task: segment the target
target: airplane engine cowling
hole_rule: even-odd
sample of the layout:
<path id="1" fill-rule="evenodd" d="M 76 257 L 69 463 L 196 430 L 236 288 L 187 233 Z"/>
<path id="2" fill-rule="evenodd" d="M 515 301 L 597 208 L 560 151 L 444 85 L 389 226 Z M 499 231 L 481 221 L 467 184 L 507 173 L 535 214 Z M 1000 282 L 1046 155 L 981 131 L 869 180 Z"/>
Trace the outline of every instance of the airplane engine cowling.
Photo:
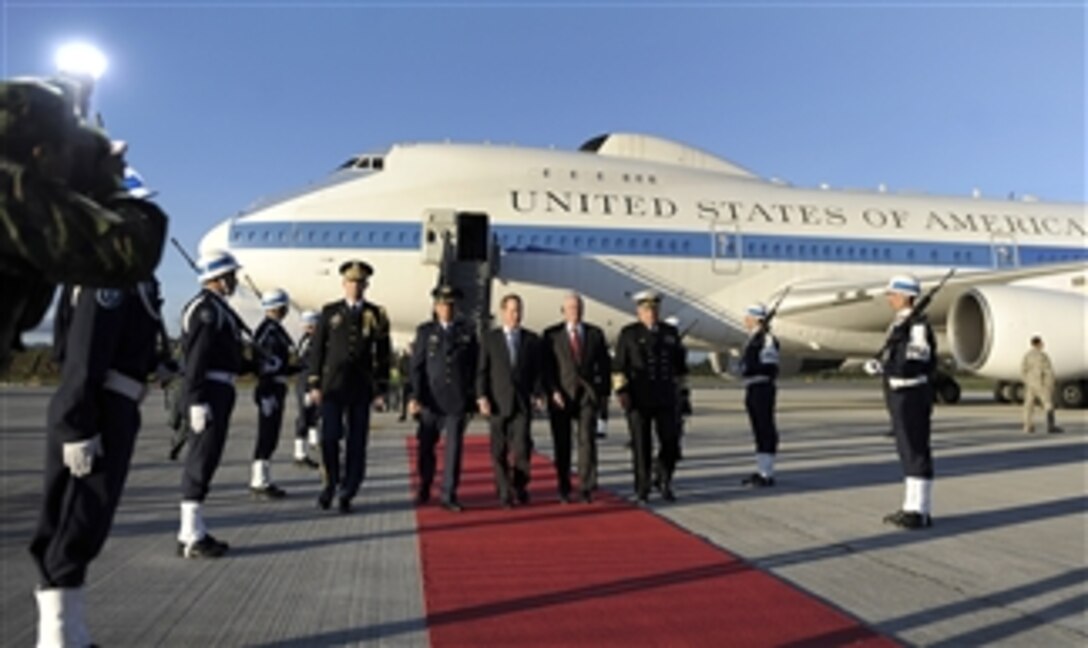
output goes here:
<path id="1" fill-rule="evenodd" d="M 1007 286 L 985 286 L 971 289 L 953 303 L 948 319 L 948 337 L 951 351 L 959 366 L 988 377 L 1009 381 L 1020 381 L 1020 365 L 1032 336 L 1041 335 L 1058 380 L 1082 377 L 1088 374 L 1088 339 L 1085 329 L 1088 302 L 1083 295 L 1034 288 Z"/>

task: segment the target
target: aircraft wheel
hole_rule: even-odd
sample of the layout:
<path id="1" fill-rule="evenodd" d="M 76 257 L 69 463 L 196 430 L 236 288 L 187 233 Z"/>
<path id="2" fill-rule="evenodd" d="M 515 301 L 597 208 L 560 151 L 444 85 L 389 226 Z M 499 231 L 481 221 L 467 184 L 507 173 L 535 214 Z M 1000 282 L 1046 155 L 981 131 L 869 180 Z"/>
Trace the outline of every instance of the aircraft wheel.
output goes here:
<path id="1" fill-rule="evenodd" d="M 961 389 L 958 383 L 953 379 L 949 378 L 938 385 L 937 389 L 941 401 L 948 404 L 954 404 L 959 402 L 961 397 Z"/>
<path id="2" fill-rule="evenodd" d="M 1025 394 L 1025 387 L 1023 383 L 1014 383 L 1012 386 L 1012 401 L 1017 404 L 1021 404 L 1024 402 Z"/>
<path id="3" fill-rule="evenodd" d="M 995 402 L 1004 404 L 1009 403 L 1009 399 L 1006 393 L 1006 389 L 1008 388 L 1008 383 L 998 380 L 994 387 L 993 394 Z"/>
<path id="4" fill-rule="evenodd" d="M 1085 398 L 1085 381 L 1070 381 L 1060 385 L 1058 392 L 1058 403 L 1061 407 L 1073 409 L 1085 407 L 1086 403 Z"/>

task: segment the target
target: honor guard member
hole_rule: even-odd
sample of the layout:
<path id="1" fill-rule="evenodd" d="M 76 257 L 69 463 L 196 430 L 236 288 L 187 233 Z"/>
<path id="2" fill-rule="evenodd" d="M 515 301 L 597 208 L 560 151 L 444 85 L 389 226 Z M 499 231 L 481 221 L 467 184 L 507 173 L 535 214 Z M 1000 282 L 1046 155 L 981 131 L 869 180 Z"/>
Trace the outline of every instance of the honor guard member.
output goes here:
<path id="1" fill-rule="evenodd" d="M 544 382 L 549 401 L 548 407 L 552 433 L 560 502 L 569 503 L 571 487 L 570 478 L 572 434 L 572 424 L 577 423 L 578 469 L 581 502 L 590 503 L 597 484 L 597 425 L 602 403 L 606 404 L 611 392 L 611 362 L 603 330 L 583 321 L 584 301 L 578 293 L 571 293 L 564 297 L 561 310 L 565 320 L 546 329 L 543 335 L 544 355 Z"/>
<path id="2" fill-rule="evenodd" d="M 286 496 L 286 492 L 271 481 L 270 470 L 270 459 L 278 445 L 290 376 L 298 372 L 298 368 L 293 362 L 294 342 L 281 323 L 289 311 L 289 298 L 286 292 L 280 289 L 273 289 L 262 295 L 261 304 L 266 314 L 254 333 L 254 344 L 259 350 L 258 383 L 253 395 L 258 408 L 258 433 L 255 447 L 250 489 L 255 497 L 267 499 L 280 499 Z"/>
<path id="3" fill-rule="evenodd" d="M 1039 336 L 1033 336 L 1030 341 L 1031 347 L 1022 359 L 1021 368 L 1021 376 L 1025 386 L 1023 418 L 1023 429 L 1025 433 L 1034 433 L 1033 415 L 1037 400 L 1042 404 L 1046 415 L 1047 432 L 1053 434 L 1063 432 L 1062 428 L 1056 426 L 1053 401 L 1055 375 L 1049 356 L 1045 353 L 1043 339 Z"/>
<path id="4" fill-rule="evenodd" d="M 236 397 L 234 381 L 243 368 L 242 333 L 246 327 L 226 300 L 237 288 L 236 272 L 240 266 L 230 252 L 214 251 L 201 257 L 196 264 L 203 289 L 184 309 L 182 319 L 185 390 L 190 432 L 189 448 L 182 477 L 181 517 L 178 538 L 178 554 L 186 558 L 218 558 L 230 547 L 208 534 L 202 512 L 202 506 L 221 458 Z"/>
<path id="5" fill-rule="evenodd" d="M 296 433 L 294 445 L 294 462 L 297 468 L 319 469 L 320 464 L 312 459 L 309 455 L 307 446 L 317 448 L 319 444 L 318 437 L 319 409 L 312 401 L 308 387 L 308 380 L 310 364 L 309 358 L 312 339 L 319 319 L 319 314 L 314 311 L 308 310 L 302 312 L 300 317 L 303 327 L 303 332 L 298 344 L 297 353 L 301 369 L 296 385 L 298 414 L 296 420 Z"/>
<path id="6" fill-rule="evenodd" d="M 460 290 L 443 285 L 431 292 L 434 300 L 434 319 L 419 325 L 416 332 L 409 372 L 404 378 L 411 381 L 411 399 L 408 405 L 409 412 L 418 419 L 418 462 L 420 478 L 417 503 L 424 504 L 429 501 L 431 488 L 436 469 L 435 447 L 441 435 L 445 435 L 445 457 L 441 498 L 444 509 L 454 512 L 462 511 L 457 495 L 462 459 L 463 439 L 468 416 L 474 405 L 473 391 L 479 346 L 472 326 L 460 318 L 454 319 L 455 303 L 461 296 Z"/>
<path id="7" fill-rule="evenodd" d="M 651 485 L 652 428 L 658 434 L 659 451 L 655 465 L 663 498 L 670 502 L 676 500 L 671 485 L 678 454 L 678 410 L 679 387 L 687 373 L 686 352 L 676 328 L 660 320 L 659 313 L 661 296 L 651 289 L 634 294 L 639 321 L 625 326 L 620 332 L 613 361 L 613 387 L 621 406 L 627 415 L 632 444 L 636 496 L 640 505 L 647 503 Z"/>
<path id="8" fill-rule="evenodd" d="M 351 501 L 357 493 L 365 477 L 371 403 L 382 406 L 389 379 L 391 352 L 388 319 L 384 308 L 365 301 L 363 297 L 374 268 L 362 261 L 353 260 L 344 263 L 339 267 L 345 298 L 324 306 L 312 345 L 309 383 L 312 401 L 321 408 L 322 427 L 321 434 L 324 487 L 317 502 L 321 509 L 328 509 L 335 493 L 340 513 L 351 512 Z M 345 436 L 345 418 L 347 422 L 346 431 L 344 473 L 340 472 L 340 439 Z"/>
<path id="9" fill-rule="evenodd" d="M 776 380 L 779 369 L 779 343 L 764 323 L 767 313 L 765 305 L 757 303 L 747 307 L 744 323 L 749 336 L 741 362 L 741 376 L 746 388 L 745 405 L 755 439 L 757 470 L 743 480 L 742 484 L 755 488 L 769 487 L 775 485 L 774 466 L 779 439 L 775 422 Z"/>
<path id="10" fill-rule="evenodd" d="M 146 392 L 146 380 L 161 359 L 158 343 L 161 329 L 159 286 L 154 280 L 123 289 L 65 287 L 58 302 L 55 331 L 55 350 L 61 366 L 61 382 L 49 404 L 43 504 L 30 550 L 40 571 L 41 583 L 36 593 L 39 613 L 38 646 L 90 646 L 91 640 L 85 624 L 83 587 L 89 563 L 97 556 L 106 541 L 127 475 L 141 421 L 140 404 Z"/>
<path id="11" fill-rule="evenodd" d="M 932 479 L 934 474 L 930 440 L 933 393 L 930 377 L 935 371 L 937 352 L 934 334 L 924 316 L 911 318 L 912 307 L 920 292 L 920 285 L 913 276 L 901 275 L 891 279 L 886 290 L 887 301 L 895 314 L 881 358 L 867 361 L 865 369 L 870 374 L 882 374 L 888 390 L 887 402 L 899 457 L 905 477 L 905 496 L 902 508 L 884 518 L 884 522 L 903 528 L 914 529 L 931 526 Z"/>

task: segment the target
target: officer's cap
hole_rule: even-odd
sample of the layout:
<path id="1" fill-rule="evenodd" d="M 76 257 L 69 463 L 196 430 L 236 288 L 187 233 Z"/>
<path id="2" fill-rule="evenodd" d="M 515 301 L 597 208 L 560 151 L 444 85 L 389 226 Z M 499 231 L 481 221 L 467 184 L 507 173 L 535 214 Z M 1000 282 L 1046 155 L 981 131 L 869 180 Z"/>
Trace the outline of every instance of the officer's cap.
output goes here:
<path id="1" fill-rule="evenodd" d="M 288 295 L 284 290 L 276 288 L 268 291 L 263 294 L 261 300 L 261 305 L 264 310 L 273 310 L 288 305 L 289 301 Z"/>
<path id="2" fill-rule="evenodd" d="M 319 320 L 319 314 L 312 310 L 306 310 L 301 313 L 300 318 L 304 325 L 316 325 Z"/>
<path id="3" fill-rule="evenodd" d="M 660 293 L 651 289 L 647 289 L 635 293 L 632 298 L 635 303 L 640 306 L 644 304 L 652 304 L 657 305 L 662 301 L 662 297 Z"/>
<path id="4" fill-rule="evenodd" d="M 361 281 L 366 279 L 373 275 L 374 271 L 371 265 L 361 260 L 350 260 L 340 265 L 339 272 L 344 278 L 351 281 Z"/>
<path id="5" fill-rule="evenodd" d="M 454 287 L 447 285 L 441 285 L 432 290 L 431 295 L 436 302 L 454 302 L 462 297 L 463 295 L 462 291 Z"/>
<path id="6" fill-rule="evenodd" d="M 228 252 L 220 250 L 213 250 L 203 254 L 197 262 L 198 278 L 201 283 L 206 282 L 236 271 L 241 267 L 233 255 Z"/>
<path id="7" fill-rule="evenodd" d="M 894 275 L 890 280 L 884 293 L 897 293 L 913 297 L 917 296 L 921 293 L 920 285 L 917 279 L 911 275 Z"/>
<path id="8" fill-rule="evenodd" d="M 767 315 L 767 307 L 762 303 L 757 302 L 748 306 L 746 310 L 746 314 L 751 317 L 758 319 L 764 319 Z"/>

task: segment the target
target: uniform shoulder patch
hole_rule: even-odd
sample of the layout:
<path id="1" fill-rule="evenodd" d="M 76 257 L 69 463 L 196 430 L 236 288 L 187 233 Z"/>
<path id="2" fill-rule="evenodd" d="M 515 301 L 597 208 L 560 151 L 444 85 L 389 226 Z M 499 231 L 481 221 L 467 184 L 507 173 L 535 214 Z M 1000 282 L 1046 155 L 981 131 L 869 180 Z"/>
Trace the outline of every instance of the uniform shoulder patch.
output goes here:
<path id="1" fill-rule="evenodd" d="M 215 314 L 212 307 L 208 305 L 202 305 L 197 311 L 197 316 L 200 322 L 207 324 L 211 324 L 215 319 Z"/>
<path id="2" fill-rule="evenodd" d="M 98 289 L 96 292 L 96 301 L 98 305 L 105 309 L 114 309 L 120 306 L 124 299 L 124 292 L 118 289 Z"/>

